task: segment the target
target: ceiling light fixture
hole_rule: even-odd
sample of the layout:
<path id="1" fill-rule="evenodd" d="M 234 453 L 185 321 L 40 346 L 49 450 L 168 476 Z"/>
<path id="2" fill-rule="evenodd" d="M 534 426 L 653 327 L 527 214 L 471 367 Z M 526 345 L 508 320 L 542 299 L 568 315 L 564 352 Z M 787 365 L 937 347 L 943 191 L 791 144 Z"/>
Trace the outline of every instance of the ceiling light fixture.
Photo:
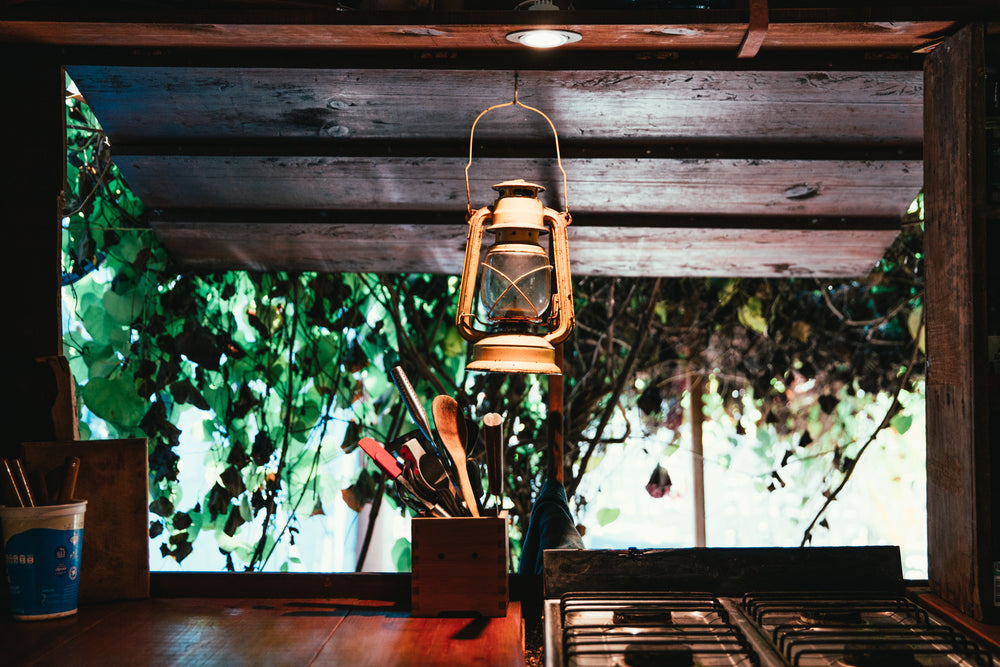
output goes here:
<path id="1" fill-rule="evenodd" d="M 572 31 L 560 29 L 531 29 L 512 32 L 506 35 L 507 40 L 533 48 L 543 49 L 552 48 L 579 41 L 583 38 L 580 34 Z"/>
<path id="2" fill-rule="evenodd" d="M 553 48 L 582 40 L 582 36 L 578 32 L 556 28 L 535 28 L 512 32 L 506 35 L 507 40 L 533 48 L 542 49 Z M 523 0 L 513 7 L 517 10 L 538 11 L 559 11 L 559 6 L 552 0 Z"/>

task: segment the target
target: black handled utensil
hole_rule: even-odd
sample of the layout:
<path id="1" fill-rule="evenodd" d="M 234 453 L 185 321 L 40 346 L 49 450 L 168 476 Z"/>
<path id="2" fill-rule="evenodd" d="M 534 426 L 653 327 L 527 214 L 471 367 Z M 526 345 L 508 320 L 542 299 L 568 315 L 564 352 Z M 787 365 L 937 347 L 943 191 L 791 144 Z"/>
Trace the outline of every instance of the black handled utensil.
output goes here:
<path id="1" fill-rule="evenodd" d="M 487 457 L 488 486 L 490 495 L 500 497 L 503 493 L 503 478 L 504 474 L 502 416 L 496 413 L 489 413 L 483 417 L 484 437 Z"/>
<path id="2" fill-rule="evenodd" d="M 420 402 L 418 397 L 403 368 L 397 365 L 391 369 L 390 374 L 396 386 L 412 420 L 431 444 L 435 443 L 434 435 L 426 412 Z"/>

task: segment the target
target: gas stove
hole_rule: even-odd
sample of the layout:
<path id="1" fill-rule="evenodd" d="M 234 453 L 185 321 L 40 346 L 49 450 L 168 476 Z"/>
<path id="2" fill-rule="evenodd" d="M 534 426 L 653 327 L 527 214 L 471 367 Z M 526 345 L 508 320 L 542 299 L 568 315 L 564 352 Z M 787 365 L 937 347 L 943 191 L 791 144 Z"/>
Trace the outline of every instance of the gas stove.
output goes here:
<path id="1" fill-rule="evenodd" d="M 1000 660 L 904 595 L 897 549 L 881 548 L 733 549 L 557 551 L 545 552 L 545 654 L 547 667 L 651 667 L 737 665 L 764 667 L 922 667 L 939 666 L 1000 667 Z M 684 582 L 700 584 L 696 593 L 680 587 Z"/>

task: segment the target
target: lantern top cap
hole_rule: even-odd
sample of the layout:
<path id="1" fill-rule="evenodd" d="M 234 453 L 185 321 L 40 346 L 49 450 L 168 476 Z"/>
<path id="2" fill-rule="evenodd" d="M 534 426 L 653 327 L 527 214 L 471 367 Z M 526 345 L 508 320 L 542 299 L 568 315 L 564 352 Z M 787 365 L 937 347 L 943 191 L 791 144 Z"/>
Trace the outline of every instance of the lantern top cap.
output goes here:
<path id="1" fill-rule="evenodd" d="M 538 193 L 546 190 L 543 186 L 528 182 L 523 179 L 517 179 L 502 182 L 491 187 L 498 192 L 501 197 L 520 197 L 537 198 Z"/>

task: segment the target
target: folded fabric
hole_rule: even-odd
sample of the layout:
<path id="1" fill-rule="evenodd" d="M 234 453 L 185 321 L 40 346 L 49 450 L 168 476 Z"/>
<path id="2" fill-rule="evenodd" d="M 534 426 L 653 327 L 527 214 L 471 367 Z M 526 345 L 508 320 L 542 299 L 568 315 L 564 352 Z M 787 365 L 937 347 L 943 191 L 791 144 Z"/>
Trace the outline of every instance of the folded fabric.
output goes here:
<path id="1" fill-rule="evenodd" d="M 543 567 L 543 552 L 547 549 L 584 549 L 582 538 L 569 511 L 567 495 L 562 483 L 549 478 L 544 484 L 533 506 L 529 521 L 528 530 L 523 543 L 519 567 L 519 574 L 541 574 Z"/>

